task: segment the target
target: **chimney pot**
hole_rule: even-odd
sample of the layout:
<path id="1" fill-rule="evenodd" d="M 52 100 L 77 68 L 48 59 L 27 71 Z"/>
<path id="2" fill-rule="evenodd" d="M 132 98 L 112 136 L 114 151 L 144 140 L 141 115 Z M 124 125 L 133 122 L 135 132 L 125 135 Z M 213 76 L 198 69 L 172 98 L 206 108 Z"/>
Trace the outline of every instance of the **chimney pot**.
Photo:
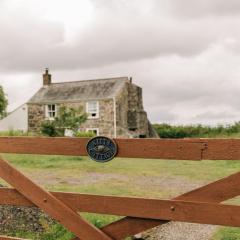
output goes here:
<path id="1" fill-rule="evenodd" d="M 43 85 L 46 86 L 50 85 L 51 83 L 51 74 L 49 74 L 49 69 L 47 68 L 46 67 L 45 72 L 43 75 Z"/>

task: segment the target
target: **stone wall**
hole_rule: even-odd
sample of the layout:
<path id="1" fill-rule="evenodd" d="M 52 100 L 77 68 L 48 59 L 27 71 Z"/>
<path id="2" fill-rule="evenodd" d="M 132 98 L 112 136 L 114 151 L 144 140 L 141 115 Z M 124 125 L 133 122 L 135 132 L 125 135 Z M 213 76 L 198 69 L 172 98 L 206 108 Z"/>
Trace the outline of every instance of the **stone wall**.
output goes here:
<path id="1" fill-rule="evenodd" d="M 41 124 L 45 119 L 45 106 L 40 104 L 29 104 L 28 107 L 28 131 L 34 132 L 38 132 L 40 130 Z"/>
<path id="2" fill-rule="evenodd" d="M 128 91 L 127 87 L 124 87 L 119 93 L 116 97 L 116 117 L 117 133 L 117 137 L 122 138 L 131 137 L 131 135 L 128 130 L 128 118 L 127 114 L 128 110 Z"/>
<path id="3" fill-rule="evenodd" d="M 143 105 L 142 90 L 143 89 L 138 86 L 133 84 L 128 84 L 128 93 L 129 91 L 128 100 L 128 121 L 129 129 L 131 133 L 134 137 L 150 137 L 149 131 L 148 128 L 148 121 L 147 114 L 144 110 Z"/>
<path id="4" fill-rule="evenodd" d="M 114 136 L 114 129 L 113 100 L 111 99 L 107 99 L 103 100 L 99 100 L 99 118 L 93 119 L 89 119 L 79 127 L 81 131 L 86 131 L 87 128 L 98 128 L 99 130 L 99 134 L 102 135 L 112 137 Z M 28 111 L 28 115 L 29 131 L 35 132 L 39 132 L 40 130 L 41 124 L 45 119 L 45 105 L 41 104 L 29 104 L 28 106 L 29 110 Z M 83 112 L 86 112 L 86 102 L 71 102 L 73 103 L 57 104 L 58 107 L 62 106 L 73 107 L 77 108 L 80 107 L 83 109 Z"/>
<path id="5" fill-rule="evenodd" d="M 151 127 L 151 125 L 147 118 L 147 114 L 144 110 L 143 106 L 142 89 L 138 86 L 129 82 L 128 82 L 122 90 L 117 97 L 117 129 L 118 137 L 157 137 L 157 135 Z"/>
<path id="6" fill-rule="evenodd" d="M 110 137 L 114 137 L 114 111 L 113 107 L 114 107 L 113 103 L 113 99 L 106 99 L 104 100 L 100 100 L 99 103 L 99 118 L 93 119 L 89 119 L 84 123 L 82 125 L 80 129 L 80 130 L 84 131 L 88 128 L 99 128 L 99 135 Z M 85 111 L 86 111 L 85 107 L 84 110 Z"/>

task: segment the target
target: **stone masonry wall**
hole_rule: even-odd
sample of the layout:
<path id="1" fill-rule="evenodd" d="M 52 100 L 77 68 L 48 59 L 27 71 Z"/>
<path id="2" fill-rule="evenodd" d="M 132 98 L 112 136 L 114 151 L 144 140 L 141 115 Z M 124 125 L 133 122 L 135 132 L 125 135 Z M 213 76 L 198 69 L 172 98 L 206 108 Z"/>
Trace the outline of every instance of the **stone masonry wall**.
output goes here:
<path id="1" fill-rule="evenodd" d="M 147 117 L 147 113 L 144 110 L 143 106 L 142 89 L 134 84 L 127 82 L 125 86 L 116 98 L 117 100 L 116 113 L 117 111 L 117 137 L 141 137 L 139 136 L 147 137 L 157 137 L 149 131 L 150 124 Z"/>
<path id="2" fill-rule="evenodd" d="M 99 128 L 99 135 L 110 137 L 114 137 L 114 119 L 113 100 L 111 99 L 106 99 L 104 100 L 100 100 L 99 103 L 99 118 L 93 119 L 89 119 L 84 123 L 82 125 L 80 129 L 80 130 L 84 131 L 88 128 Z M 86 111 L 85 106 L 84 107 L 84 111 Z"/>
<path id="3" fill-rule="evenodd" d="M 38 104 L 29 104 L 28 107 L 28 131 L 34 132 L 38 132 L 40 129 L 41 124 L 45 119 L 45 109 L 44 105 Z"/>
<path id="4" fill-rule="evenodd" d="M 99 100 L 99 118 L 93 119 L 89 119 L 79 127 L 81 131 L 86 131 L 87 128 L 98 128 L 99 130 L 99 134 L 104 136 L 113 137 L 114 135 L 114 127 L 113 104 L 113 100 L 111 99 L 107 99 L 103 100 Z M 45 119 L 45 105 L 43 104 L 29 104 L 28 118 L 29 126 L 29 131 L 37 132 L 40 131 L 41 124 Z M 63 105 L 69 107 L 82 107 L 83 111 L 86 112 L 86 102 L 77 102 L 73 103 L 57 104 L 58 107 L 63 106 Z"/>
<path id="5" fill-rule="evenodd" d="M 116 97 L 116 113 L 117 137 L 122 138 L 131 137 L 131 135 L 128 130 L 128 120 L 127 116 L 128 108 L 128 88 L 126 87 L 124 87 L 119 93 Z"/>
<path id="6" fill-rule="evenodd" d="M 147 114 L 144 110 L 143 105 L 142 90 L 143 89 L 138 86 L 130 83 L 128 85 L 128 122 L 131 134 L 136 137 L 141 137 L 139 136 L 146 137 L 150 137 L 149 131 L 148 128 L 148 121 Z"/>

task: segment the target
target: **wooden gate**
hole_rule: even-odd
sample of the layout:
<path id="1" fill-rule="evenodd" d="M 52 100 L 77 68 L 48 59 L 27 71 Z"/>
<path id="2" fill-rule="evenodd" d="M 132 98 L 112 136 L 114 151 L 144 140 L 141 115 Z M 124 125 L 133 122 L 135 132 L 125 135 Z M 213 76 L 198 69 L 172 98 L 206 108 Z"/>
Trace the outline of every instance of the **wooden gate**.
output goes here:
<path id="1" fill-rule="evenodd" d="M 229 205 L 220 203 L 237 196 L 240 194 L 240 172 L 189 192 L 171 200 L 150 199 L 127 197 L 103 196 L 73 193 L 53 192 L 48 192 L 33 182 L 8 163 L 8 161 L 0 158 L 0 177 L 10 184 L 14 188 L 0 188 L 0 205 L 32 206 L 36 206 L 58 221 L 76 235 L 75 239 L 90 240 L 119 240 L 146 230 L 166 223 L 170 221 L 178 221 L 240 227 L 240 206 Z M 240 160 L 240 140 L 206 139 L 193 139 L 173 140 L 151 139 L 117 139 L 116 142 L 119 148 L 117 156 L 120 157 L 156 159 L 197 160 Z M 81 156 L 86 155 L 86 145 L 89 139 L 73 138 L 50 138 L 20 137 L 0 137 L 0 153 L 64 155 Z M 98 229 L 86 221 L 81 217 L 80 212 L 84 212 L 117 215 L 125 217 L 102 228 Z M 0 240 L 13 239 L 19 239 L 5 236 L 0 236 Z"/>

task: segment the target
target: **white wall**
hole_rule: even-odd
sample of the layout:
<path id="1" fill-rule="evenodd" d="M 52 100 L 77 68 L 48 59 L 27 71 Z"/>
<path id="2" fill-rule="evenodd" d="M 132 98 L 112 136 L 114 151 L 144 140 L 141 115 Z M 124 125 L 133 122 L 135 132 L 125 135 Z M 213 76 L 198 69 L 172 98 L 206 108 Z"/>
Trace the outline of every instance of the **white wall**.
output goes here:
<path id="1" fill-rule="evenodd" d="M 0 131 L 7 131 L 12 129 L 15 130 L 20 130 L 27 131 L 28 129 L 28 108 L 27 104 L 24 104 L 12 112 L 6 117 L 4 119 L 0 120 Z"/>

